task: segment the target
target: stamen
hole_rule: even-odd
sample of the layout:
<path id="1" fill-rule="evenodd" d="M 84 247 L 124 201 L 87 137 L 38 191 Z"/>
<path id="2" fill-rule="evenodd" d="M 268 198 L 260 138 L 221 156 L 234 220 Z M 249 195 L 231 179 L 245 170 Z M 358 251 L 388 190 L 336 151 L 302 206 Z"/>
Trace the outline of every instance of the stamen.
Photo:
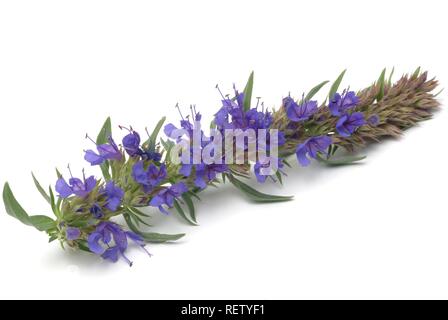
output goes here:
<path id="1" fill-rule="evenodd" d="M 152 257 L 152 254 L 146 249 L 145 245 L 141 245 L 141 248 L 147 253 L 149 257 Z"/>
<path id="2" fill-rule="evenodd" d="M 129 265 L 131 268 L 133 264 L 133 262 L 128 259 L 124 254 L 125 253 L 121 253 L 122 256 Z"/>
<path id="3" fill-rule="evenodd" d="M 257 110 L 260 102 L 261 97 L 256 97 L 257 101 L 256 107 L 255 107 Z"/>
<path id="4" fill-rule="evenodd" d="M 86 139 L 88 139 L 93 143 L 96 145 L 98 144 L 86 133 Z"/>
<path id="5" fill-rule="evenodd" d="M 235 97 L 236 97 L 240 94 L 239 93 L 237 89 L 235 84 L 233 84 L 233 88 L 235 93 Z"/>
<path id="6" fill-rule="evenodd" d="M 218 84 L 217 83 L 216 88 L 220 94 L 223 100 L 226 100 L 225 96 L 223 94 L 220 89 Z"/>
<path id="7" fill-rule="evenodd" d="M 185 120 L 183 116 L 178 103 L 176 103 L 175 108 L 177 108 L 180 115 L 183 121 L 184 120 Z"/>
<path id="8" fill-rule="evenodd" d="M 118 126 L 122 131 L 124 129 L 131 133 L 133 131 L 132 128 L 133 127 L 128 128 L 124 126 L 120 125 Z"/>
<path id="9" fill-rule="evenodd" d="M 71 177 L 72 179 L 73 177 L 72 172 L 70 166 L 70 164 L 67 165 L 67 166 L 69 173 Z"/>

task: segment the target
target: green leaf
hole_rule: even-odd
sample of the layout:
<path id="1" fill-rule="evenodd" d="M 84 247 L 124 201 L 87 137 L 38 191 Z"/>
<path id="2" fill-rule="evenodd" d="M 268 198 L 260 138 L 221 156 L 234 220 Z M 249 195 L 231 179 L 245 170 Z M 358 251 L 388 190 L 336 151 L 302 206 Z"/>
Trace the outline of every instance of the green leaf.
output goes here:
<path id="1" fill-rule="evenodd" d="M 46 231 L 57 228 L 56 227 L 56 223 L 54 220 L 47 216 L 43 215 L 35 215 L 29 217 L 31 223 L 34 227 L 40 231 Z"/>
<path id="2" fill-rule="evenodd" d="M 330 166 L 350 165 L 365 159 L 367 157 L 365 156 L 348 156 L 343 158 L 337 159 L 326 159 L 318 154 L 318 160 L 323 163 Z"/>
<path id="3" fill-rule="evenodd" d="M 127 224 L 131 230 L 132 231 L 141 236 L 145 241 L 149 242 L 158 243 L 162 243 L 170 241 L 174 241 L 179 239 L 186 235 L 184 234 L 164 234 L 149 232 L 143 232 L 138 229 L 133 223 L 130 217 L 126 212 L 123 216 Z"/>
<path id="4" fill-rule="evenodd" d="M 27 213 L 18 202 L 15 197 L 8 183 L 5 183 L 3 191 L 3 200 L 5 207 L 7 213 L 11 216 L 17 219 L 26 225 L 35 227 L 38 231 L 46 231 L 56 227 L 56 222 L 50 218 L 46 216 L 38 215 L 30 217 Z"/>
<path id="5" fill-rule="evenodd" d="M 187 192 L 193 197 L 197 199 L 199 201 L 201 201 L 201 199 L 197 194 L 196 192 L 191 191 Z M 200 189 L 199 189 L 200 191 L 202 190 Z"/>
<path id="6" fill-rule="evenodd" d="M 56 167 L 55 171 L 56 169 L 56 174 L 58 179 L 62 178 L 62 175 L 58 169 Z"/>
<path id="7" fill-rule="evenodd" d="M 140 217 L 134 213 L 130 211 L 128 211 L 128 214 L 130 214 L 130 217 L 139 225 L 140 223 L 149 227 L 152 227 L 152 225 L 151 225 L 145 221 Z"/>
<path id="8" fill-rule="evenodd" d="M 50 203 L 52 210 L 56 217 L 61 218 L 60 215 L 59 209 L 56 204 L 54 194 L 50 185 L 49 189 L 50 199 Z"/>
<path id="9" fill-rule="evenodd" d="M 287 167 L 292 168 L 292 165 L 285 159 L 283 159 L 283 162 Z"/>
<path id="10" fill-rule="evenodd" d="M 98 144 L 104 144 L 108 143 L 108 139 L 112 134 L 111 122 L 111 118 L 109 116 L 104 123 L 97 137 L 96 142 Z M 105 160 L 100 166 L 104 179 L 107 181 L 111 179 L 111 176 L 109 171 L 110 167 L 109 160 Z"/>
<path id="11" fill-rule="evenodd" d="M 111 118 L 109 116 L 104 123 L 97 137 L 96 142 L 98 144 L 104 144 L 108 143 L 108 139 L 112 134 L 111 122 Z M 104 161 L 100 166 L 104 179 L 107 181 L 111 179 L 111 174 L 110 176 L 109 167 L 110 169 L 109 161 Z"/>
<path id="12" fill-rule="evenodd" d="M 36 178 L 33 173 L 31 173 L 32 175 L 33 180 L 35 185 L 39 192 L 48 203 L 51 204 L 50 199 L 50 197 L 42 187 L 39 182 Z"/>
<path id="13" fill-rule="evenodd" d="M 416 78 L 420 75 L 421 67 L 418 67 L 414 72 L 412 76 L 412 78 Z"/>
<path id="14" fill-rule="evenodd" d="M 243 92 L 244 92 L 244 100 L 243 104 L 245 112 L 246 110 L 247 112 L 250 108 L 252 96 L 253 87 L 254 77 L 254 72 L 252 71 L 248 79 L 247 83 Z"/>
<path id="15" fill-rule="evenodd" d="M 192 225 L 197 225 L 197 223 L 188 217 L 187 216 L 182 208 L 180 204 L 177 200 L 174 200 L 174 207 L 180 216 L 187 222 Z"/>
<path id="16" fill-rule="evenodd" d="M 161 139 L 160 141 L 162 145 L 166 152 L 165 161 L 166 162 L 170 162 L 171 158 L 171 151 L 175 144 L 171 140 L 167 140 Z"/>
<path id="17" fill-rule="evenodd" d="M 280 171 L 277 171 L 276 174 L 276 176 L 280 184 L 283 185 L 283 179 L 282 175 Z"/>
<path id="18" fill-rule="evenodd" d="M 193 221 L 196 225 L 197 223 L 194 204 L 189 194 L 188 193 L 184 193 L 182 196 L 182 198 L 186 204 L 188 208 L 192 222 Z"/>
<path id="19" fill-rule="evenodd" d="M 127 209 L 136 215 L 142 216 L 143 217 L 150 218 L 150 215 L 143 213 L 142 211 L 135 207 L 130 206 L 125 208 L 127 208 Z"/>
<path id="20" fill-rule="evenodd" d="M 89 248 L 88 246 L 88 242 L 85 240 L 77 240 L 76 243 L 78 244 L 78 248 L 83 251 L 90 253 L 92 253 Z"/>
<path id="21" fill-rule="evenodd" d="M 237 178 L 230 174 L 227 175 L 227 176 L 230 182 L 238 189 L 244 193 L 252 200 L 256 202 L 277 202 L 288 201 L 292 200 L 293 196 L 280 196 L 267 194 L 260 192 L 239 180 Z"/>
<path id="22" fill-rule="evenodd" d="M 305 97 L 305 101 L 309 101 L 310 100 L 319 92 L 322 87 L 326 85 L 329 81 L 324 81 L 322 82 L 311 89 Z"/>
<path id="23" fill-rule="evenodd" d="M 435 98 L 439 95 L 444 91 L 444 89 L 443 87 L 440 91 L 435 94 L 434 93 L 434 98 Z"/>
<path id="24" fill-rule="evenodd" d="M 379 83 L 380 88 L 379 92 L 376 98 L 378 102 L 379 101 L 382 100 L 384 96 L 385 80 L 386 68 L 384 68 L 377 82 L 378 85 Z"/>
<path id="25" fill-rule="evenodd" d="M 341 73 L 332 85 L 329 92 L 329 99 L 332 99 L 335 93 L 337 92 L 340 85 L 345 74 L 346 70 L 346 69 L 341 72 Z"/>
<path id="26" fill-rule="evenodd" d="M 104 123 L 97 137 L 96 143 L 99 144 L 103 144 L 108 143 L 108 140 L 112 133 L 111 123 L 111 119 L 109 116 Z"/>
<path id="27" fill-rule="evenodd" d="M 154 152 L 155 150 L 157 138 L 162 127 L 166 119 L 166 117 L 162 117 L 164 118 L 160 119 L 149 138 L 145 143 L 145 148 L 146 146 L 146 144 L 149 151 Z"/>
<path id="28" fill-rule="evenodd" d="M 394 66 L 389 76 L 388 80 L 387 84 L 388 82 L 388 86 L 391 86 L 392 84 L 392 80 L 394 73 L 395 69 Z"/>
<path id="29" fill-rule="evenodd" d="M 3 191 L 3 199 L 6 211 L 9 215 L 17 219 L 23 223 L 27 225 L 31 226 L 32 224 L 27 213 L 26 212 L 16 200 L 8 183 L 5 183 Z"/>
<path id="30" fill-rule="evenodd" d="M 107 181 L 111 180 L 111 176 L 109 170 L 110 165 L 109 164 L 108 160 L 107 160 L 99 166 L 102 172 L 102 174 L 105 180 Z"/>

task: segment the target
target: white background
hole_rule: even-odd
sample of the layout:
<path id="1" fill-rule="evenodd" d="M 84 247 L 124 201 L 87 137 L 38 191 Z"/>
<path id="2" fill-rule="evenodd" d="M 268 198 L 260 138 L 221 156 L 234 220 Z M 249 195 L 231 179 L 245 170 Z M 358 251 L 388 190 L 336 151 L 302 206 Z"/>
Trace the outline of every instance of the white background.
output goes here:
<path id="1" fill-rule="evenodd" d="M 0 131 L 1 151 L 0 182 L 9 181 L 17 197 L 30 214 L 47 214 L 51 211 L 35 190 L 30 175 L 32 169 L 44 185 L 55 184 L 54 166 L 63 170 L 69 162 L 78 175 L 84 166 L 89 174 L 99 172 L 83 161 L 82 150 L 92 146 L 84 138 L 86 131 L 95 136 L 105 118 L 110 115 L 114 124 L 131 125 L 142 132 L 145 126 L 151 127 L 165 114 L 172 121 L 179 119 L 174 107 L 176 101 L 185 107 L 194 102 L 209 119 L 219 106 L 219 97 L 214 87 L 217 82 L 229 93 L 233 82 L 242 88 L 251 70 L 255 70 L 255 96 L 262 96 L 267 106 L 276 107 L 289 91 L 297 96 L 323 80 L 332 80 L 345 68 L 349 68 L 343 85 L 357 89 L 373 83 L 383 67 L 396 67 L 396 74 L 410 72 L 420 65 L 445 86 L 448 81 L 446 35 L 448 28 L 445 1 L 231 1 L 15 1 L 0 1 Z M 363 151 L 369 156 L 363 165 L 339 168 L 326 168 L 319 165 L 291 170 L 284 186 L 264 185 L 261 190 L 296 196 L 294 202 L 258 206 L 248 202 L 230 186 L 207 191 L 198 206 L 200 227 L 188 226 L 174 216 L 165 217 L 154 211 L 157 232 L 187 232 L 187 236 L 177 244 L 147 246 L 154 256 L 150 259 L 136 248 L 128 252 L 136 264 L 130 269 L 123 261 L 113 265 L 88 254 L 62 251 L 57 243 L 47 244 L 46 236 L 13 220 L 0 208 L 0 298 L 211 298 L 448 298 L 448 218 L 446 187 L 448 180 L 446 134 L 448 115 L 444 107 L 433 119 L 408 132 L 400 141 L 388 141 Z M 447 98 L 444 92 L 440 97 L 443 105 Z"/>

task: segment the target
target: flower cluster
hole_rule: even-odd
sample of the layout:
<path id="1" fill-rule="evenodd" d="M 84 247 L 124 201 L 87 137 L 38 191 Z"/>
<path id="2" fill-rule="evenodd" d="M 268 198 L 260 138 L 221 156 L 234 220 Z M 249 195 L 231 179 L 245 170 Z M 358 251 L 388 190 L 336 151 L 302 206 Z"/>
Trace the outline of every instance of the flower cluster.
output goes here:
<path id="1" fill-rule="evenodd" d="M 378 116 L 374 114 L 366 122 L 364 112 L 354 111 L 358 105 L 360 100 L 354 91 L 345 90 L 341 93 L 334 93 L 329 102 L 328 109 L 329 114 L 337 119 L 335 126 L 335 131 L 340 137 L 346 138 L 351 136 L 359 127 L 368 124 L 374 126 L 378 124 L 379 120 Z M 310 162 L 309 158 L 318 159 L 320 155 L 324 155 L 333 143 L 331 135 L 335 132 L 316 132 L 310 136 L 309 131 L 302 138 L 303 142 L 297 146 L 295 153 L 298 161 L 302 166 L 308 166 Z M 313 100 L 306 100 L 303 94 L 301 101 L 297 102 L 289 96 L 284 98 L 283 103 L 286 115 L 292 124 L 307 126 L 312 118 L 319 110 L 317 101 Z"/>
<path id="2" fill-rule="evenodd" d="M 202 116 L 192 105 L 190 115 L 184 117 L 180 110 L 180 127 L 170 123 L 164 126 L 164 118 L 159 122 L 151 134 L 146 130 L 148 138 L 143 142 L 140 134 L 131 127 L 118 126 L 126 132 L 119 145 L 113 140 L 110 118 L 106 121 L 96 140 L 86 136 L 96 147 L 84 151 L 84 159 L 92 166 L 101 169 L 103 177 L 86 176 L 84 169 L 81 178 L 73 177 L 69 166 L 70 177 L 66 179 L 59 171 L 55 187 L 45 191 L 33 174 L 35 185 L 50 206 L 55 218 L 44 216 L 29 216 L 15 198 L 7 182 L 4 187 L 3 196 L 6 212 L 22 222 L 48 234 L 51 241 L 59 240 L 63 246 L 86 251 L 113 262 L 121 259 L 132 265 L 125 252 L 129 245 L 134 244 L 146 251 L 145 244 L 149 242 L 163 242 L 178 240 L 183 234 L 172 235 L 143 231 L 149 217 L 148 208 L 156 208 L 163 213 L 177 212 L 183 219 L 192 224 L 196 224 L 194 201 L 207 186 L 214 186 L 228 181 L 254 201 L 265 202 L 288 201 L 291 197 L 269 195 L 258 191 L 241 180 L 250 176 L 251 164 L 257 181 L 263 184 L 268 178 L 281 183 L 288 157 L 295 155 L 300 166 L 308 166 L 313 158 L 331 165 L 331 158 L 340 147 L 350 151 L 371 141 L 377 141 L 386 136 L 396 136 L 419 121 L 431 118 L 432 110 L 439 105 L 431 91 L 437 87 L 436 80 L 427 80 L 427 75 L 418 69 L 412 76 L 405 76 L 394 85 L 385 80 L 384 72 L 376 84 L 357 93 L 348 89 L 338 93 L 338 87 L 344 73 L 335 81 L 328 95 L 328 104 L 320 105 L 312 98 L 326 82 L 317 86 L 299 100 L 295 100 L 289 95 L 281 101 L 283 106 L 277 111 L 268 111 L 258 98 L 255 106 L 251 106 L 253 83 L 253 73 L 242 93 L 234 87 L 234 96 L 224 96 L 218 88 L 221 98 L 221 104 L 213 119 L 210 132 L 205 132 L 202 125 Z M 228 130 L 237 133 L 230 137 L 231 152 L 226 151 Z M 242 163 L 230 161 L 237 152 L 242 152 Z M 250 158 L 251 150 L 250 143 L 255 144 L 257 152 L 255 160 Z M 169 139 L 157 139 L 161 128 Z M 173 158 L 182 154 L 186 155 L 179 164 Z M 351 162 L 338 159 L 337 164 Z M 203 156 L 208 155 L 213 161 Z"/>

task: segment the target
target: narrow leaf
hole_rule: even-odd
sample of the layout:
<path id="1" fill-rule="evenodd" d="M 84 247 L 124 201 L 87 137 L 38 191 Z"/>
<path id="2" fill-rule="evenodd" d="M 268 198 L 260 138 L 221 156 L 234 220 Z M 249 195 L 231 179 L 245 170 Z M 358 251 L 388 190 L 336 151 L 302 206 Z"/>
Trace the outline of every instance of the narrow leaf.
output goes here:
<path id="1" fill-rule="evenodd" d="M 254 72 L 252 71 L 249 77 L 246 85 L 244 91 L 244 103 L 243 101 L 244 110 L 247 111 L 250 109 L 251 102 L 252 96 L 253 87 L 254 77 Z"/>
<path id="2" fill-rule="evenodd" d="M 388 81 L 389 82 L 387 82 L 389 86 L 392 85 L 392 80 L 394 73 L 395 69 L 394 66 L 389 76 Z"/>
<path id="3" fill-rule="evenodd" d="M 34 227 L 40 231 L 46 231 L 57 228 L 56 227 L 56 223 L 54 220 L 47 216 L 43 215 L 35 215 L 29 217 L 31 223 Z"/>
<path id="4" fill-rule="evenodd" d="M 108 142 L 108 140 L 112 133 L 111 123 L 111 119 L 109 116 L 104 123 L 97 137 L 96 143 L 99 144 L 104 144 Z"/>
<path id="5" fill-rule="evenodd" d="M 8 183 L 5 183 L 3 191 L 3 199 L 6 211 L 9 215 L 17 219 L 26 225 L 35 227 L 38 231 L 46 231 L 56 227 L 56 222 L 50 218 L 46 216 L 41 215 L 29 216 L 16 199 Z"/>
<path id="6" fill-rule="evenodd" d="M 188 193 L 184 193 L 182 196 L 182 197 L 186 204 L 188 208 L 190 215 L 192 221 L 197 224 L 197 222 L 196 217 L 194 204 L 189 194 Z"/>
<path id="7" fill-rule="evenodd" d="M 39 182 L 36 178 L 33 173 L 31 173 L 32 175 L 33 180 L 36 187 L 39 192 L 46 201 L 50 204 L 50 197 L 42 187 Z"/>
<path id="8" fill-rule="evenodd" d="M 416 78 L 420 75 L 421 67 L 418 67 L 414 72 L 412 76 L 412 78 Z"/>
<path id="9" fill-rule="evenodd" d="M 227 176 L 230 182 L 237 188 L 247 195 L 252 200 L 258 202 L 279 202 L 292 200 L 293 196 L 280 196 L 267 194 L 260 192 L 239 180 L 237 178 L 230 174 L 227 175 Z"/>
<path id="10" fill-rule="evenodd" d="M 132 231 L 141 236 L 145 241 L 149 242 L 158 243 L 162 243 L 170 241 L 174 241 L 179 239 L 186 235 L 184 234 L 164 234 L 149 232 L 143 232 L 138 229 L 132 222 L 129 215 L 127 214 L 123 214 L 123 216 L 127 224 L 131 230 Z"/>
<path id="11" fill-rule="evenodd" d="M 135 207 L 133 207 L 129 206 L 131 207 L 126 207 L 128 210 L 135 214 L 143 217 L 150 218 L 150 215 L 144 213 L 140 210 Z"/>
<path id="12" fill-rule="evenodd" d="M 103 144 L 107 143 L 109 138 L 112 134 L 111 122 L 111 118 L 109 116 L 104 123 L 97 137 L 96 143 L 99 144 Z M 111 179 L 109 168 L 110 168 L 109 161 L 106 161 L 100 165 L 101 170 L 104 178 L 107 181 Z"/>
<path id="13" fill-rule="evenodd" d="M 111 180 L 111 177 L 109 169 L 110 168 L 109 161 L 107 160 L 99 166 L 102 172 L 102 174 L 105 180 L 107 181 Z"/>
<path id="14" fill-rule="evenodd" d="M 324 81 L 322 82 L 311 89 L 305 97 L 305 100 L 308 101 L 312 99 L 320 90 L 322 87 L 326 85 L 329 81 Z"/>
<path id="15" fill-rule="evenodd" d="M 5 183 L 3 191 L 3 200 L 5 207 L 7 213 L 11 216 L 17 219 L 23 223 L 27 225 L 31 226 L 32 224 L 27 213 L 26 212 L 21 206 L 16 199 L 8 183 Z"/>
<path id="16" fill-rule="evenodd" d="M 330 100 L 331 100 L 336 92 L 337 92 L 340 85 L 345 74 L 346 70 L 346 69 L 341 72 L 341 73 L 332 85 L 330 89 L 329 94 L 328 96 Z"/>
<path id="17" fill-rule="evenodd" d="M 174 207 L 180 216 L 187 222 L 192 225 L 198 225 L 188 217 L 187 216 L 184 211 L 180 204 L 177 200 L 174 200 Z"/>
<path id="18" fill-rule="evenodd" d="M 367 157 L 365 156 L 350 156 L 339 159 L 326 159 L 323 157 L 319 155 L 318 156 L 318 160 L 323 163 L 330 166 L 350 165 L 365 159 Z"/>
<path id="19" fill-rule="evenodd" d="M 83 251 L 90 253 L 91 253 L 91 252 L 88 246 L 88 242 L 84 240 L 77 240 L 76 243 L 78 244 L 78 248 Z"/>
<path id="20" fill-rule="evenodd" d="M 276 176 L 280 184 L 283 185 L 283 179 L 282 175 L 280 171 L 277 171 L 276 174 Z"/>
<path id="21" fill-rule="evenodd" d="M 56 217 L 60 218 L 59 212 L 59 208 L 56 205 L 55 199 L 51 186 L 49 187 L 50 203 L 52 210 Z"/>
<path id="22" fill-rule="evenodd" d="M 128 210 L 128 213 L 133 220 L 138 224 L 140 224 L 140 223 L 149 227 L 152 227 L 152 225 L 151 225 L 145 221 L 140 217 L 132 212 Z"/>
<path id="23" fill-rule="evenodd" d="M 166 117 L 164 117 L 159 120 L 159 121 L 151 134 L 149 139 L 145 142 L 145 146 L 146 148 L 146 144 L 149 151 L 154 152 L 155 150 L 155 149 L 157 138 L 162 127 L 166 119 Z"/>
<path id="24" fill-rule="evenodd" d="M 384 68 L 377 82 L 377 83 L 380 87 L 379 93 L 378 93 L 377 97 L 377 101 L 379 101 L 383 99 L 384 95 L 385 82 L 385 78 L 386 68 Z"/>
<path id="25" fill-rule="evenodd" d="M 56 169 L 56 174 L 58 179 L 62 178 L 62 175 L 58 169 L 56 167 L 55 171 Z"/>

